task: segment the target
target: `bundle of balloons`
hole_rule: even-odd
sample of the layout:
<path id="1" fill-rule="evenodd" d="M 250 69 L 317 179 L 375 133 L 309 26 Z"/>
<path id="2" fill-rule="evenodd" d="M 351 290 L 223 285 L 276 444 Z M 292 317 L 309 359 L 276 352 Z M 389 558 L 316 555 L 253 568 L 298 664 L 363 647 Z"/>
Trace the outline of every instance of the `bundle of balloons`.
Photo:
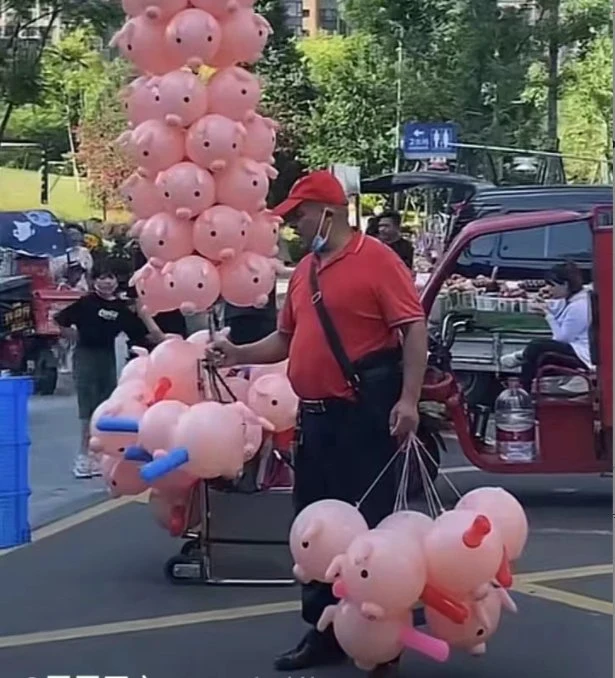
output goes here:
<path id="1" fill-rule="evenodd" d="M 278 174 L 272 165 L 278 124 L 256 112 L 260 98 L 260 79 L 238 64 L 250 66 L 260 58 L 272 29 L 266 20 L 252 10 L 252 0 L 122 0 L 128 20 L 111 41 L 141 74 L 121 92 L 130 126 L 117 140 L 137 168 L 120 189 L 135 218 L 132 231 L 148 261 L 131 280 L 146 309 L 154 314 L 179 308 L 186 313 L 207 311 L 220 297 L 237 306 L 264 306 L 275 284 L 275 276 L 280 266 L 276 257 L 280 220 L 265 209 L 269 183 Z"/>
<path id="2" fill-rule="evenodd" d="M 157 521 L 175 537 L 199 522 L 200 513 L 191 511 L 194 492 L 199 479 L 235 479 L 241 475 L 245 464 L 257 454 L 267 434 L 286 440 L 295 428 L 298 401 L 286 376 L 286 363 L 269 366 L 244 367 L 221 374 L 219 386 L 210 380 L 200 384 L 198 364 L 211 340 L 209 330 L 203 330 L 186 339 L 171 336 L 148 353 L 146 349 L 136 348 L 137 356 L 124 367 L 117 387 L 109 398 L 95 410 L 91 423 L 90 450 L 100 456 L 103 475 L 112 496 L 137 495 L 152 487 L 150 502 Z"/>
<path id="3" fill-rule="evenodd" d="M 451 647 L 463 649 L 477 656 L 486 652 L 486 642 L 498 628 L 502 607 L 516 613 L 516 606 L 506 591 L 513 583 L 509 563 L 520 557 L 528 536 L 527 518 L 519 500 L 502 488 L 481 487 L 462 496 L 455 507 L 434 519 L 420 512 L 402 511 L 391 514 L 371 531 L 357 507 L 337 500 L 322 500 L 309 505 L 296 518 L 290 531 L 290 549 L 295 562 L 294 575 L 302 583 L 313 581 L 332 583 L 338 604 L 326 608 L 318 624 L 319 631 L 332 624 L 335 636 L 343 649 L 359 668 L 369 670 L 397 659 L 406 647 L 439 661 L 447 661 Z M 411 609 L 420 601 L 424 604 L 429 634 L 417 631 L 412 625 Z"/>

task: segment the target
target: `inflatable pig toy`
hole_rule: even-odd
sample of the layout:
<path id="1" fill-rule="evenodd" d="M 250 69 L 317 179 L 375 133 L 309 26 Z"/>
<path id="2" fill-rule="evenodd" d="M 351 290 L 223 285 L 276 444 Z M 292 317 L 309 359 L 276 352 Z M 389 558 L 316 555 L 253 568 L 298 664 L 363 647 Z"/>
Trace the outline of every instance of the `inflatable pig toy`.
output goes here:
<path id="1" fill-rule="evenodd" d="M 200 9 L 191 8 L 182 11 L 174 16 L 168 25 L 165 32 L 165 40 L 169 50 L 177 60 L 195 70 L 204 65 L 211 65 L 215 55 L 220 47 L 221 37 L 221 30 L 218 21 L 210 14 Z"/>
<path id="2" fill-rule="evenodd" d="M 221 288 L 218 270 L 212 263 L 200 256 L 191 255 L 165 265 L 163 273 L 168 291 L 176 302 L 176 306 L 184 313 L 190 314 L 209 310 L 219 297 Z"/>
<path id="3" fill-rule="evenodd" d="M 255 110 L 260 98 L 260 86 L 258 78 L 244 69 L 237 67 L 231 67 L 219 70 L 208 80 L 209 112 L 218 114 L 236 121 L 248 120 L 255 115 Z"/>
<path id="4" fill-rule="evenodd" d="M 154 487 L 150 492 L 149 505 L 159 526 L 168 531 L 171 536 L 178 537 L 186 530 L 194 529 L 200 522 L 200 502 L 195 500 L 196 490 L 192 487 L 177 492 L 160 490 Z"/>
<path id="5" fill-rule="evenodd" d="M 335 595 L 349 600 L 356 604 L 365 616 L 376 619 L 380 619 L 404 616 L 419 600 L 425 587 L 427 572 L 423 550 L 418 542 L 409 540 L 401 541 L 394 535 L 384 530 L 371 530 L 357 536 L 342 555 L 335 556 L 326 574 L 327 581 L 335 582 L 333 591 Z"/>
<path id="6" fill-rule="evenodd" d="M 112 403 L 117 401 L 124 402 L 130 400 L 134 400 L 147 406 L 152 399 L 154 394 L 154 385 L 151 380 L 139 379 L 130 379 L 119 384 L 112 393 L 109 399 Z"/>
<path id="7" fill-rule="evenodd" d="M 249 120 L 245 121 L 246 136 L 243 153 L 246 156 L 258 162 L 264 163 L 273 164 L 274 160 L 274 152 L 276 141 L 276 132 L 278 128 L 278 124 L 272 119 L 257 114 Z"/>
<path id="8" fill-rule="evenodd" d="M 502 536 L 508 559 L 514 561 L 520 557 L 527 541 L 528 533 L 528 521 L 524 510 L 521 504 L 512 494 L 500 487 L 481 487 L 473 490 L 464 495 L 456 505 L 455 510 L 460 509 L 475 511 L 487 516 L 492 523 Z"/>
<path id="9" fill-rule="evenodd" d="M 181 162 L 162 172 L 158 176 L 155 183 L 165 204 L 166 210 L 174 214 L 180 219 L 189 219 L 196 216 L 213 205 L 215 201 L 215 183 L 208 171 L 190 162 Z M 189 251 L 183 254 L 189 254 L 193 249 L 192 245 Z"/>
<path id="10" fill-rule="evenodd" d="M 170 53 L 165 44 L 165 29 L 163 23 L 153 22 L 143 15 L 140 15 L 127 21 L 124 25 L 111 39 L 110 46 L 114 48 L 118 48 L 124 58 L 133 63 L 141 72 L 149 74 L 161 74 L 179 68 L 182 64 L 181 60 Z"/>
<path id="11" fill-rule="evenodd" d="M 446 641 L 453 647 L 465 650 L 476 657 L 486 653 L 486 643 L 493 635 L 497 629 L 500 621 L 502 607 L 513 613 L 517 613 L 517 606 L 509 595 L 503 588 L 487 585 L 485 590 L 481 595 L 464 601 L 470 612 L 468 619 L 461 624 L 457 624 L 429 607 L 425 607 L 425 615 L 429 629 L 436 637 Z"/>
<path id="12" fill-rule="evenodd" d="M 224 404 L 208 401 L 194 405 L 181 417 L 176 425 L 173 437 L 174 448 L 166 455 L 162 456 L 147 464 L 141 470 L 142 478 L 148 482 L 154 482 L 176 468 L 180 468 L 199 478 L 211 479 L 221 477 L 232 479 L 237 478 L 243 467 L 245 452 L 244 422 L 241 408 L 246 406 L 231 404 Z"/>
<path id="13" fill-rule="evenodd" d="M 137 433 L 112 433 L 99 430 L 97 426 L 100 419 L 104 417 L 128 417 L 138 421 L 147 409 L 146 405 L 135 400 L 127 400 L 126 402 L 106 400 L 97 407 L 92 416 L 90 424 L 90 433 L 89 448 L 93 453 L 104 454 L 115 457 L 123 457 L 127 448 L 136 444 L 137 438 Z"/>
<path id="14" fill-rule="evenodd" d="M 423 541 L 432 529 L 434 522 L 432 518 L 420 512 L 407 510 L 408 511 L 398 511 L 388 516 L 379 523 L 376 529 L 381 530 L 389 530 L 399 535 L 400 540 L 409 538 Z"/>
<path id="15" fill-rule="evenodd" d="M 194 226 L 194 245 L 196 250 L 205 257 L 213 261 L 227 261 L 232 259 L 244 250 L 248 237 L 249 230 L 252 226 L 250 216 L 245 212 L 240 212 L 225 205 L 217 205 L 199 215 Z"/>
<path id="16" fill-rule="evenodd" d="M 173 310 L 175 301 L 170 293 L 160 268 L 156 266 L 150 261 L 135 272 L 129 281 L 129 285 L 135 287 L 138 297 L 146 311 L 153 315 L 162 312 Z"/>
<path id="17" fill-rule="evenodd" d="M 178 337 L 172 337 L 155 346 L 150 355 L 150 366 L 153 377 L 157 382 L 164 380 L 171 384 L 165 397 L 169 400 L 178 400 L 189 405 L 198 402 L 200 398 L 198 383 L 198 364 L 199 354 L 195 346 Z"/>
<path id="18" fill-rule="evenodd" d="M 180 219 L 165 212 L 161 212 L 147 220 L 139 234 L 139 244 L 145 257 L 166 262 L 177 260 L 192 253 L 193 249 L 193 225 L 191 221 Z"/>
<path id="19" fill-rule="evenodd" d="M 271 422 L 276 432 L 282 432 L 295 427 L 297 418 L 298 398 L 294 392 L 287 377 L 279 374 L 269 374 L 261 377 L 250 386 L 248 397 L 248 405 L 255 413 Z"/>
<path id="20" fill-rule="evenodd" d="M 324 611 L 317 625 L 317 629 L 322 633 L 332 624 L 335 637 L 343 650 L 354 662 L 358 669 L 370 672 L 378 666 L 392 663 L 398 659 L 406 647 L 414 649 L 437 661 L 443 662 L 447 660 L 449 655 L 449 647 L 447 643 L 415 630 L 401 618 L 382 620 L 371 620 L 366 618 L 355 605 L 345 600 L 335 605 L 329 605 Z"/>
<path id="21" fill-rule="evenodd" d="M 255 0 L 191 0 L 191 4 L 195 7 L 199 8 L 209 13 L 217 19 L 222 20 L 226 19 L 239 9 L 244 8 L 252 8 L 254 4 Z"/>
<path id="22" fill-rule="evenodd" d="M 269 210 L 263 210 L 252 216 L 252 224 L 248 231 L 248 237 L 246 247 L 247 250 L 266 257 L 273 257 L 277 255 L 279 250 L 278 243 L 280 226 L 283 220 L 279 217 L 274 216 Z"/>
<path id="23" fill-rule="evenodd" d="M 104 455 L 101 457 L 101 469 L 103 478 L 111 496 L 115 498 L 122 496 L 135 496 L 140 494 L 147 490 L 147 484 L 139 476 L 141 465 L 137 463 Z"/>
<path id="24" fill-rule="evenodd" d="M 142 14 L 152 21 L 167 21 L 175 14 L 185 9 L 188 5 L 188 0 L 122 0 L 122 5 L 125 13 L 130 17 L 136 17 Z"/>
<path id="25" fill-rule="evenodd" d="M 224 263 L 220 267 L 221 293 L 225 300 L 234 305 L 242 307 L 264 307 L 267 303 L 269 295 L 275 286 L 275 269 L 271 261 L 251 252 L 243 252 L 232 260 Z"/>
<path id="26" fill-rule="evenodd" d="M 343 553 L 357 536 L 368 531 L 368 525 L 359 510 L 351 504 L 333 499 L 326 499 L 309 504 L 297 515 L 292 524 L 289 539 L 289 544 L 294 563 L 293 574 L 298 581 L 306 584 L 312 581 L 326 582 L 326 573 L 334 558 Z"/>
<path id="27" fill-rule="evenodd" d="M 149 366 L 149 354 L 146 348 L 138 347 L 132 347 L 129 351 L 136 356 L 125 364 L 121 371 L 118 381 L 119 384 L 134 380 L 147 382 L 153 386 L 153 381 L 151 377 Z"/>
<path id="28" fill-rule="evenodd" d="M 221 25 L 222 35 L 220 46 L 213 59 L 212 66 L 223 68 L 239 63 L 255 64 L 261 58 L 269 37 L 273 32 L 270 23 L 262 16 L 257 14 L 251 9 L 239 9 L 224 19 Z"/>
<path id="29" fill-rule="evenodd" d="M 147 219 L 164 210 L 164 204 L 154 183 L 136 173 L 134 173 L 126 179 L 118 191 L 133 214 L 140 220 Z"/>
<path id="30" fill-rule="evenodd" d="M 189 129 L 186 138 L 186 152 L 189 158 L 198 165 L 213 172 L 217 172 L 226 168 L 228 164 L 238 159 L 242 151 L 246 131 L 243 124 L 217 114 L 210 114 L 199 119 Z"/>
<path id="31" fill-rule="evenodd" d="M 151 110 L 149 117 L 156 117 L 171 126 L 188 127 L 207 112 L 207 87 L 194 73 L 183 70 L 176 70 L 159 77 L 152 77 L 148 84 L 152 96 L 156 104 L 154 116 Z"/>
<path id="32" fill-rule="evenodd" d="M 215 175 L 217 201 L 239 210 L 253 213 L 266 208 L 266 197 L 269 190 L 269 179 L 275 179 L 278 174 L 277 170 L 269 165 L 253 161 L 247 158 L 242 158 L 230 165 L 224 170 Z"/>
<path id="33" fill-rule="evenodd" d="M 501 570 L 505 563 L 503 542 L 500 534 L 486 516 L 470 511 L 457 509 L 443 513 L 437 518 L 423 542 L 429 582 L 437 588 L 465 598 L 473 591 L 493 580 L 501 578 Z"/>
<path id="34" fill-rule="evenodd" d="M 149 86 L 150 78 L 147 76 L 140 76 L 125 87 L 120 92 L 120 99 L 122 100 L 129 122 L 130 127 L 134 128 L 143 122 L 156 116 L 152 115 L 152 111 L 154 100 L 154 94 Z"/>
<path id="35" fill-rule="evenodd" d="M 120 147 L 138 167 L 138 173 L 142 176 L 153 179 L 157 173 L 167 169 L 183 160 L 185 151 L 185 136 L 183 131 L 177 128 L 171 127 L 158 120 L 147 120 L 133 130 L 128 130 L 118 137 L 117 142 Z"/>

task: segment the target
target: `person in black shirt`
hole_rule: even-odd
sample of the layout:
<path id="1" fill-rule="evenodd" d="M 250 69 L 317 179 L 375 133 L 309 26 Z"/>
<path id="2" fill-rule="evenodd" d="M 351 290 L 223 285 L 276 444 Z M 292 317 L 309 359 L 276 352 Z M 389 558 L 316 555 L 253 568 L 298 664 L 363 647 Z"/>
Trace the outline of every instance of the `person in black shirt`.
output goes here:
<path id="1" fill-rule="evenodd" d="M 264 338 L 276 329 L 277 319 L 276 288 L 270 294 L 266 306 L 262 308 L 248 307 L 238 307 L 231 304 L 225 303 L 224 310 L 225 325 L 230 328 L 230 340 L 237 345 L 252 343 Z"/>
<path id="2" fill-rule="evenodd" d="M 164 338 L 164 334 L 150 316 L 140 308 L 137 315 L 130 310 L 126 302 L 116 296 L 118 282 L 114 273 L 103 265 L 93 272 L 93 290 L 56 314 L 55 321 L 60 327 L 62 336 L 76 341 L 74 360 L 74 373 L 82 432 L 81 447 L 76 457 L 73 472 L 76 478 L 90 478 L 101 473 L 97 464 L 88 454 L 89 438 L 89 423 L 94 410 L 110 396 L 116 385 L 115 338 L 124 331 L 132 342 L 141 343 L 147 340 L 153 344 L 161 342 Z"/>
<path id="3" fill-rule="evenodd" d="M 409 269 L 412 271 L 414 250 L 412 244 L 401 236 L 401 215 L 395 211 L 389 211 L 380 215 L 378 221 L 378 238 L 396 252 Z"/>

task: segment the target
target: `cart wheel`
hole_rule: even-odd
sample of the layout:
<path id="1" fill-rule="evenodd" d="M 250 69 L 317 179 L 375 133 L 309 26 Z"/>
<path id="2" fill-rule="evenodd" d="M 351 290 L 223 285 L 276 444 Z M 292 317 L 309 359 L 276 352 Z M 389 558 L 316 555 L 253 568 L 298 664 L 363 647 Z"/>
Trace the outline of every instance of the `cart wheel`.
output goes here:
<path id="1" fill-rule="evenodd" d="M 425 447 L 431 458 L 423 454 L 423 461 L 429 477 L 432 482 L 437 478 L 440 462 L 440 449 L 441 445 L 436 434 L 430 431 L 425 431 L 420 425 L 417 434 L 419 439 Z M 407 490 L 407 500 L 415 499 L 421 496 L 424 492 L 423 481 L 417 456 L 413 453 L 410 458 L 409 478 Z"/>
<path id="2" fill-rule="evenodd" d="M 184 556 L 190 556 L 199 551 L 200 544 L 199 539 L 191 539 L 186 541 L 182 546 L 180 553 Z"/>
<path id="3" fill-rule="evenodd" d="M 190 584 L 197 580 L 202 579 L 202 565 L 200 559 L 180 554 L 169 559 L 164 566 L 164 573 L 166 578 L 175 585 Z"/>

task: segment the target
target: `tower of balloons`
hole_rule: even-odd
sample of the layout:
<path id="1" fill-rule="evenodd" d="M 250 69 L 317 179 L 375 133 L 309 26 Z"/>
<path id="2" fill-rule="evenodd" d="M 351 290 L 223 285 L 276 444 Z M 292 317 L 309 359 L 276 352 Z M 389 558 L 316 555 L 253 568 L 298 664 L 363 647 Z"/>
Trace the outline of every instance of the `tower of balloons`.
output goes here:
<path id="1" fill-rule="evenodd" d="M 116 141 L 134 164 L 136 170 L 119 189 L 134 217 L 132 230 L 148 262 L 131 279 L 145 308 L 153 314 L 178 308 L 187 313 L 208 311 L 220 297 L 237 306 L 264 306 L 275 284 L 280 221 L 265 208 L 269 182 L 278 174 L 272 165 L 278 124 L 257 112 L 260 96 L 259 78 L 247 69 L 260 59 L 272 29 L 266 19 L 254 12 L 252 0 L 122 0 L 128 19 L 111 41 L 139 74 L 121 93 L 129 127 Z"/>

